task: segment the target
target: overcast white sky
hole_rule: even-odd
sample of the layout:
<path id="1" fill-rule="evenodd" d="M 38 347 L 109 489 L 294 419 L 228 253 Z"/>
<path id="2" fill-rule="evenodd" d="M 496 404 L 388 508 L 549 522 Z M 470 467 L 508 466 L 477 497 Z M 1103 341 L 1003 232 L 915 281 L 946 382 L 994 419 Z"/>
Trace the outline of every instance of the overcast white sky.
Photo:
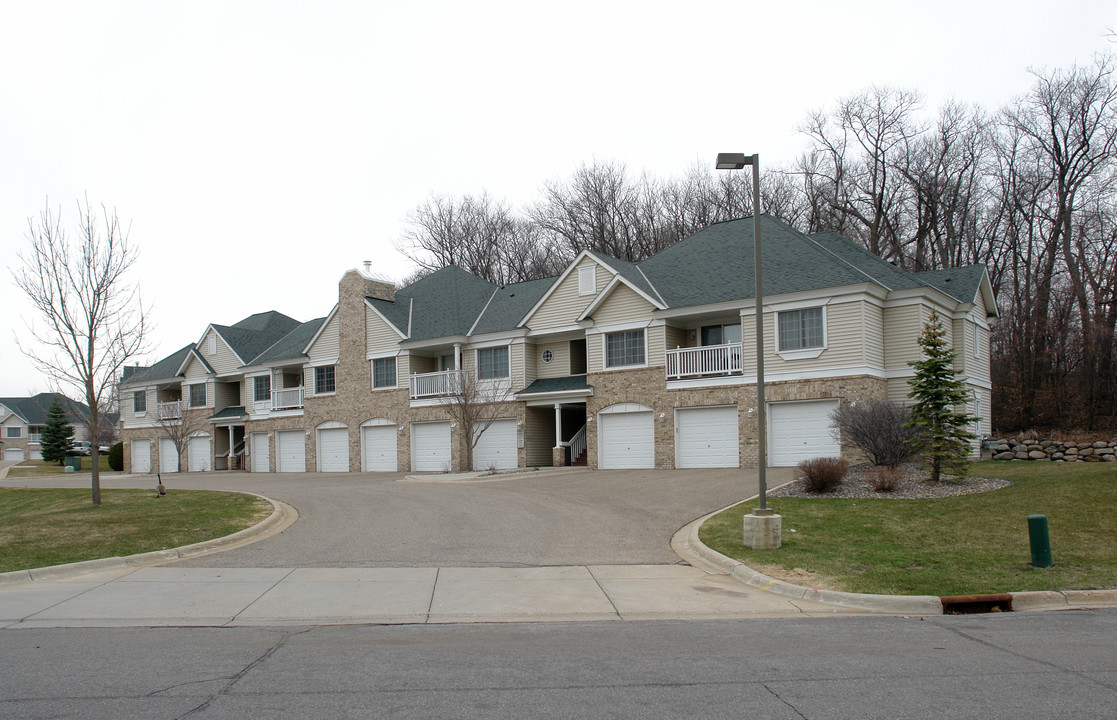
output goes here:
<path id="1" fill-rule="evenodd" d="M 413 270 L 394 248 L 408 212 L 431 195 L 487 191 L 516 205 L 531 202 L 546 179 L 563 178 L 594 159 L 624 162 L 633 171 L 673 177 L 723 151 L 758 152 L 764 166 L 790 162 L 806 145 L 796 129 L 807 112 L 875 83 L 921 89 L 930 113 L 949 96 L 993 109 L 1029 89 L 1028 67 L 1064 67 L 1115 47 L 1104 34 L 1117 25 L 1117 4 L 1109 1 L 905 2 L 694 2 L 330 2 L 205 2 L 0 0 L 0 261 L 9 269 L 27 242 L 27 220 L 50 202 L 72 224 L 77 197 L 116 208 L 141 256 L 134 277 L 153 310 L 152 361 L 198 339 L 208 323 L 231 324 L 253 312 L 275 309 L 302 321 L 330 312 L 342 272 L 370 258 L 379 274 L 398 281 Z M 48 390 L 48 382 L 15 348 L 30 309 L 7 273 L 0 277 L 0 397 Z"/>

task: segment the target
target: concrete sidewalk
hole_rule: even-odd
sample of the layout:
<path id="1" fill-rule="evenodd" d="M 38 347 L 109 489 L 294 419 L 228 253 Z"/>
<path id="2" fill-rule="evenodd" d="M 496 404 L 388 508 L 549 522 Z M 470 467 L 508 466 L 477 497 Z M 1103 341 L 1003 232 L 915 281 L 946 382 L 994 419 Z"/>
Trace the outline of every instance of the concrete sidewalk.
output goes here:
<path id="1" fill-rule="evenodd" d="M 0 628 L 84 627 L 239 626 L 493 622 L 542 622 L 671 619 L 711 619 L 850 615 L 859 611 L 788 598 L 747 587 L 732 578 L 681 565 L 652 566 L 580 566 L 520 568 L 189 568 L 168 566 L 107 570 L 60 579 L 20 583 L 0 590 Z"/>

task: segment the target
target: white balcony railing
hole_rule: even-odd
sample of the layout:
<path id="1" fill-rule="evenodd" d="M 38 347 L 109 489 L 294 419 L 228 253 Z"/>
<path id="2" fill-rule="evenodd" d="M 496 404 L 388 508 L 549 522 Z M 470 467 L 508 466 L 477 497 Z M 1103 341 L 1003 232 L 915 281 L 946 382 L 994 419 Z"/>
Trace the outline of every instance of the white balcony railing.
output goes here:
<path id="1" fill-rule="evenodd" d="M 728 344 L 690 348 L 680 348 L 666 351 L 666 380 L 674 380 L 711 376 L 732 375 L 742 374 L 742 343 L 732 343 Z"/>
<path id="2" fill-rule="evenodd" d="M 181 401 L 157 402 L 156 409 L 156 419 L 163 420 L 180 419 L 182 416 L 182 409 L 183 405 Z"/>
<path id="3" fill-rule="evenodd" d="M 31 443 L 41 443 L 42 437 L 42 433 L 28 433 L 28 441 Z"/>
<path id="4" fill-rule="evenodd" d="M 410 375 L 410 399 L 432 398 L 456 394 L 460 388 L 460 371 L 454 370 L 448 370 L 439 372 Z"/>
<path id="5" fill-rule="evenodd" d="M 302 386 L 294 388 L 272 389 L 272 410 L 279 410 L 300 409 L 304 407 L 304 389 Z"/>

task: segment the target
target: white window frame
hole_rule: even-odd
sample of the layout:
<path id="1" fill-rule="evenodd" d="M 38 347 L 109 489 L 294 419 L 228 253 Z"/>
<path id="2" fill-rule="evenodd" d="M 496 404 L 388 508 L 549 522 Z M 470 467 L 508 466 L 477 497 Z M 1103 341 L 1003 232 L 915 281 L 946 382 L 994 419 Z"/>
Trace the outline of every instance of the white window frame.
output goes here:
<path id="1" fill-rule="evenodd" d="M 270 374 L 252 376 L 252 394 L 254 403 L 270 403 L 272 398 L 272 379 Z M 257 383 L 261 380 L 267 380 L 268 386 L 266 396 L 263 400 L 257 397 Z"/>
<path id="2" fill-rule="evenodd" d="M 592 264 L 578 267 L 578 292 L 579 296 L 596 295 L 596 265 Z"/>
<path id="3" fill-rule="evenodd" d="M 142 417 L 146 415 L 147 409 L 147 391 L 146 390 L 138 390 L 133 392 L 133 415 L 137 417 Z M 141 397 L 143 398 L 143 409 L 136 409 L 136 400 Z"/>
<path id="4" fill-rule="evenodd" d="M 773 313 L 774 327 L 774 343 L 777 355 L 786 360 L 810 359 L 819 357 L 828 347 L 827 309 L 825 304 L 812 303 L 797 307 L 789 307 L 781 309 Z M 800 312 L 817 308 L 821 311 L 822 331 L 822 342 L 820 346 L 791 350 L 785 350 L 780 345 L 781 336 L 780 329 L 780 316 L 785 313 Z"/>
<path id="5" fill-rule="evenodd" d="M 612 370 L 636 368 L 648 366 L 648 354 L 647 331 L 646 327 L 636 328 L 620 329 L 602 333 L 602 362 L 605 370 Z M 621 333 L 639 333 L 643 346 L 643 361 L 639 363 L 613 365 L 609 363 L 609 345 L 608 338 Z"/>
<path id="6" fill-rule="evenodd" d="M 396 389 L 398 386 L 399 378 L 397 357 L 394 355 L 383 357 L 371 358 L 370 363 L 371 381 L 373 390 L 381 390 Z M 389 360 L 392 364 L 393 383 L 378 385 L 376 367 L 378 362 L 386 362 Z"/>
<path id="7" fill-rule="evenodd" d="M 22 426 L 6 426 L 5 429 L 4 437 L 8 439 L 17 439 L 23 437 L 22 432 Z M 11 432 L 14 430 L 14 434 Z"/>
<path id="8" fill-rule="evenodd" d="M 511 371 L 511 361 L 510 346 L 506 345 L 497 345 L 499 346 L 477 348 L 475 351 L 476 355 L 476 365 L 475 372 L 478 380 L 496 383 L 510 379 Z M 504 356 L 505 373 L 500 375 L 482 376 L 482 353 L 491 353 L 495 354 L 503 350 Z"/>
<path id="9" fill-rule="evenodd" d="M 201 383 L 191 383 L 187 385 L 187 401 L 189 409 L 203 408 L 208 406 L 208 382 L 203 382 Z M 203 387 L 203 402 L 200 404 L 194 404 L 194 398 L 193 387 Z"/>
<path id="10" fill-rule="evenodd" d="M 336 376 L 336 364 L 325 364 L 313 366 L 313 378 L 312 380 L 315 396 L 336 394 L 337 377 Z M 319 373 L 320 369 L 324 374 L 326 367 L 332 371 L 333 389 L 323 391 L 319 389 Z"/>

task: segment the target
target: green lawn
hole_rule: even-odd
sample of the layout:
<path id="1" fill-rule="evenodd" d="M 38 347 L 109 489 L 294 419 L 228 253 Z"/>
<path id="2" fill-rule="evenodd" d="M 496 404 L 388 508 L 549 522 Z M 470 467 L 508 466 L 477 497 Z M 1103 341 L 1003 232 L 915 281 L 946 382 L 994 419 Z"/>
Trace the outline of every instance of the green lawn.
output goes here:
<path id="1" fill-rule="evenodd" d="M 102 490 L 102 506 L 92 507 L 89 489 L 52 489 L 0 488 L 0 572 L 167 549 L 224 536 L 248 527 L 269 515 L 272 509 L 270 504 L 255 496 L 217 491 L 175 490 L 160 498 L 153 490 Z"/>
<path id="2" fill-rule="evenodd" d="M 754 503 L 743 503 L 708 520 L 699 531 L 705 545 L 760 570 L 787 577 L 798 584 L 855 592 L 901 594 L 953 595 L 1015 591 L 1117 588 L 1117 463 L 1065 464 L 1029 462 L 985 462 L 972 465 L 971 476 L 1009 478 L 1015 485 L 994 492 L 929 500 L 773 498 L 768 502 L 782 517 L 782 548 L 775 550 L 753 550 L 742 545 L 741 517 Z M 1026 516 L 1037 513 L 1048 515 L 1054 566 L 1043 570 L 1032 566 Z"/>
<path id="3" fill-rule="evenodd" d="M 7 478 L 20 478 L 54 476 L 66 474 L 64 467 L 55 462 L 48 462 L 40 460 L 27 460 L 17 465 L 9 467 Z M 92 467 L 92 458 L 88 456 L 81 456 L 81 472 L 68 474 L 90 474 Z M 101 454 L 98 459 L 98 466 L 101 474 L 114 472 L 109 467 L 107 454 Z"/>

